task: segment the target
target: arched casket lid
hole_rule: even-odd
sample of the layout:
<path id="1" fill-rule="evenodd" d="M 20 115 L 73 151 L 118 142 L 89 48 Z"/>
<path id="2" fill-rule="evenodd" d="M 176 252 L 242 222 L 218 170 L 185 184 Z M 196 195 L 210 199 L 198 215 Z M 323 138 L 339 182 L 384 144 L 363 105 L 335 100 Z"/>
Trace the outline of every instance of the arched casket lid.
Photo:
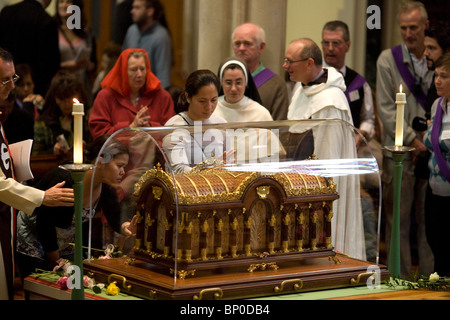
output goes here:
<path id="1" fill-rule="evenodd" d="M 244 193 L 248 186 L 255 181 L 262 178 L 266 178 L 273 179 L 281 185 L 287 197 L 292 197 L 331 194 L 337 194 L 336 185 L 331 178 L 315 175 L 311 175 L 294 171 L 290 172 L 270 173 L 239 171 L 234 171 L 219 167 L 204 168 L 203 170 L 197 169 L 187 173 L 179 173 L 172 176 L 166 172 L 158 164 L 158 166 L 146 172 L 139 180 L 135 187 L 135 196 L 139 196 L 145 188 L 147 184 L 157 180 L 164 185 L 166 185 L 171 192 L 173 200 L 177 192 L 179 204 L 220 203 L 241 200 Z"/>

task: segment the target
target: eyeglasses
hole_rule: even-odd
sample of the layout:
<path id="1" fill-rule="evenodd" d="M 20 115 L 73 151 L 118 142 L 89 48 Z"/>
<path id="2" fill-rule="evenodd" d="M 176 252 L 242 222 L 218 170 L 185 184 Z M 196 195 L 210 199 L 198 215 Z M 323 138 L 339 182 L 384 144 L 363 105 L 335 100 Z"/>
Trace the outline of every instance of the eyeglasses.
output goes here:
<path id="1" fill-rule="evenodd" d="M 5 80 L 1 80 L 0 82 L 3 86 L 7 86 L 10 82 L 16 83 L 20 78 L 20 76 L 16 74 L 14 74 L 11 79 Z"/>
<path id="2" fill-rule="evenodd" d="M 331 47 L 337 48 L 341 47 L 344 43 L 344 42 L 336 40 L 332 41 L 324 40 L 321 42 L 323 46 L 328 47 L 331 45 L 333 46 Z"/>
<path id="3" fill-rule="evenodd" d="M 294 61 L 287 59 L 289 58 L 284 58 L 283 62 L 284 60 L 284 64 L 285 63 L 288 65 L 290 65 L 294 63 L 305 61 L 311 58 L 307 58 L 299 60 Z"/>

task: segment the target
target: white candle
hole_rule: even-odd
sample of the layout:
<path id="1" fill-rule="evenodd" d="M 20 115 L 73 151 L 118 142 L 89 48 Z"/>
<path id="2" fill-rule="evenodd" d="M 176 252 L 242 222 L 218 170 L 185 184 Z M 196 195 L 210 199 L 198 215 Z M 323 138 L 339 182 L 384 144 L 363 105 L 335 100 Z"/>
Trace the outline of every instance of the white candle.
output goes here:
<path id="1" fill-rule="evenodd" d="M 404 113 L 404 107 L 406 103 L 406 94 L 402 92 L 402 85 L 400 85 L 400 92 L 396 94 L 396 102 L 397 106 L 396 121 L 395 143 L 396 148 L 397 147 L 402 147 L 403 145 L 403 135 Z"/>
<path id="2" fill-rule="evenodd" d="M 74 138 L 73 149 L 74 153 L 73 156 L 74 164 L 83 164 L 83 123 L 84 109 L 84 105 L 80 103 L 77 99 L 74 99 L 73 109 L 72 114 L 74 118 Z"/>

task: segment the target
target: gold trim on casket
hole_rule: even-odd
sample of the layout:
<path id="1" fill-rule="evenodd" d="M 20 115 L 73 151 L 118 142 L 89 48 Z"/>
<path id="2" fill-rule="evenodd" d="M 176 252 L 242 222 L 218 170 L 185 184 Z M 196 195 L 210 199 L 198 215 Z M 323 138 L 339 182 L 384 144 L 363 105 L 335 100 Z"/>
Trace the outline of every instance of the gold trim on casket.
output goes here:
<path id="1" fill-rule="evenodd" d="M 138 259 L 164 267 L 173 272 L 176 268 L 178 273 L 187 271 L 240 266 L 245 265 L 249 271 L 257 270 L 262 265 L 272 265 L 278 267 L 281 262 L 297 261 L 301 257 L 324 255 L 332 256 L 331 233 L 331 220 L 333 216 L 333 201 L 337 199 L 336 185 L 331 178 L 294 171 L 271 173 L 230 171 L 222 167 L 217 167 L 171 175 L 159 166 L 146 172 L 135 185 L 136 208 L 138 219 L 135 249 L 135 254 Z"/>
<path id="2" fill-rule="evenodd" d="M 302 174 L 294 172 L 286 172 L 271 174 L 263 174 L 259 172 L 235 172 L 218 168 L 214 168 L 198 172 L 179 174 L 175 174 L 174 177 L 179 204 L 210 203 L 235 201 L 241 199 L 245 188 L 252 182 L 258 178 L 263 177 L 268 177 L 273 179 L 281 184 L 286 192 L 286 196 L 290 197 L 314 195 L 332 194 L 336 194 L 336 184 L 329 178 L 313 175 Z M 147 171 L 140 179 L 136 185 L 135 190 L 135 195 L 139 195 L 142 188 L 149 179 L 158 179 L 166 183 L 170 189 L 173 199 L 175 199 L 175 189 L 173 180 L 171 175 L 159 167 Z"/>

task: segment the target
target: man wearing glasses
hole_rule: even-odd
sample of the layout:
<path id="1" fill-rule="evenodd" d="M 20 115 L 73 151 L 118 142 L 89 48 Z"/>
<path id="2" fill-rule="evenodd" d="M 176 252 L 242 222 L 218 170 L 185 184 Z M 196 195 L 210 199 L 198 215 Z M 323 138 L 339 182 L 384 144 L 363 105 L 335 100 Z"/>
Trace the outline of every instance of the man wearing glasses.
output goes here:
<path id="1" fill-rule="evenodd" d="M 283 68 L 290 74 L 290 80 L 302 83 L 294 94 L 288 112 L 288 120 L 301 119 L 313 119 L 334 118 L 341 119 L 353 124 L 351 113 L 346 97 L 344 93 L 346 88 L 343 76 L 335 68 L 323 68 L 322 52 L 313 40 L 304 38 L 293 41 L 288 47 L 284 61 Z"/>
<path id="2" fill-rule="evenodd" d="M 347 88 L 345 93 L 350 106 L 355 127 L 359 129 L 361 134 L 369 141 L 375 135 L 375 121 L 373 99 L 371 89 L 365 78 L 352 69 L 345 65 L 345 60 L 346 54 L 350 49 L 350 34 L 347 24 L 341 21 L 330 21 L 323 26 L 322 37 L 322 49 L 325 62 L 325 66 L 333 67 L 343 74 Z M 361 142 L 361 136 L 356 134 L 356 144 L 358 149 Z"/>
<path id="3" fill-rule="evenodd" d="M 317 44 L 309 38 L 303 38 L 294 41 L 289 45 L 285 56 L 283 67 L 289 74 L 292 81 L 299 82 L 288 110 L 288 120 L 325 119 L 341 119 L 353 125 L 352 118 L 348 102 L 344 93 L 346 88 L 343 76 L 334 68 L 323 68 L 322 53 Z M 335 249 L 358 259 L 365 259 L 365 253 L 364 232 L 359 193 L 359 178 L 355 175 L 334 178 L 341 198 L 335 202 L 333 211 L 335 215 L 332 220 L 332 243 Z M 357 157 L 354 136 L 352 130 L 343 130 L 337 125 L 322 123 L 323 124 L 312 129 L 314 144 L 314 153 L 318 159 L 349 159 Z M 348 224 L 343 225 L 342 221 L 348 221 Z"/>
<path id="4" fill-rule="evenodd" d="M 36 207 L 43 205 L 52 207 L 61 206 L 73 206 L 74 198 L 73 189 L 63 188 L 64 182 L 56 185 L 46 191 L 42 191 L 22 184 L 14 179 L 14 170 L 10 156 L 8 145 L 3 132 L 3 128 L 0 124 L 0 200 L 0 300 L 13 300 L 14 260 L 14 249 L 13 242 L 15 230 L 15 213 L 13 208 L 20 210 L 31 215 Z M 8 52 L 0 48 L 0 100 L 6 100 L 11 92 L 15 87 L 14 83 L 20 78 L 15 73 L 15 69 L 12 55 Z"/>
<path id="5" fill-rule="evenodd" d="M 424 230 L 424 208 L 428 177 L 424 178 L 417 171 L 416 165 L 419 155 L 427 150 L 422 140 L 421 129 L 415 128 L 413 119 L 426 117 L 426 94 L 431 84 L 434 72 L 428 69 L 424 43 L 425 31 L 429 25 L 428 14 L 423 3 L 419 1 L 405 1 L 400 4 L 397 19 L 399 30 L 404 43 L 382 51 L 377 60 L 376 98 L 378 115 L 383 124 L 383 141 L 386 146 L 394 145 L 395 138 L 396 114 L 395 93 L 399 91 L 401 83 L 406 96 L 406 106 L 404 111 L 403 140 L 403 145 L 413 147 L 414 151 L 406 153 L 403 163 L 400 216 L 401 224 L 400 230 L 401 262 L 400 272 L 401 276 L 409 276 L 412 270 L 411 240 L 416 240 L 419 263 L 419 274 L 428 274 L 432 263 L 432 259 Z M 384 150 L 382 174 L 384 211 L 386 219 L 386 230 L 385 239 L 387 254 L 389 251 L 393 212 L 393 175 L 394 161 L 390 152 Z M 417 224 L 417 233 L 411 238 L 414 218 Z"/>

